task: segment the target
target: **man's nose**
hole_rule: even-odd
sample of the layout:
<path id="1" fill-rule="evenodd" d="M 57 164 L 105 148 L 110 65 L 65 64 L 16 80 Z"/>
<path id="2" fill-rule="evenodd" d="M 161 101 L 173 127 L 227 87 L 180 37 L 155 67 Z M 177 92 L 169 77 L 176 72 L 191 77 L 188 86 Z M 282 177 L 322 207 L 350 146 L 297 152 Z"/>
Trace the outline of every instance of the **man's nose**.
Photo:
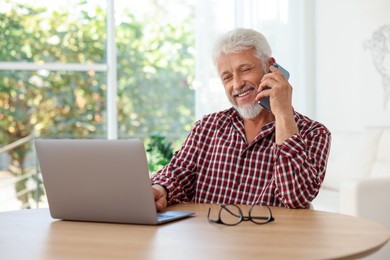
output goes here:
<path id="1" fill-rule="evenodd" d="M 241 79 L 243 78 L 239 76 L 235 76 L 233 82 L 233 88 L 236 89 L 241 89 L 245 84 L 245 80 Z"/>

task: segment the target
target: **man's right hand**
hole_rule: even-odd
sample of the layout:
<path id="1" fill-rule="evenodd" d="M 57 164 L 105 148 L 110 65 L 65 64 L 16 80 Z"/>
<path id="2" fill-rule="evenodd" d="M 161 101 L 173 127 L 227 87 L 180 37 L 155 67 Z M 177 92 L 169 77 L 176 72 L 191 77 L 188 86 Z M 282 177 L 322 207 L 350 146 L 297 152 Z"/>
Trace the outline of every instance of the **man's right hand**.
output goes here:
<path id="1" fill-rule="evenodd" d="M 167 206 L 167 193 L 164 187 L 160 186 L 162 185 L 154 184 L 156 185 L 152 185 L 152 188 L 155 202 L 156 208 L 158 212 L 163 211 Z"/>

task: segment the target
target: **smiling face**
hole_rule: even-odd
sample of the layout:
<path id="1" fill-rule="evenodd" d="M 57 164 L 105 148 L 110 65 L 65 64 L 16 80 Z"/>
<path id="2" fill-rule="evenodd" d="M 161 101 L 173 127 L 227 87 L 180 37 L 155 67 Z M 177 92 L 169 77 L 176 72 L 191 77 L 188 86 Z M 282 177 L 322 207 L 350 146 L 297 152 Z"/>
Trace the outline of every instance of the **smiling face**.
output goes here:
<path id="1" fill-rule="evenodd" d="M 217 64 L 218 73 L 223 84 L 228 98 L 232 104 L 244 118 L 253 118 L 261 112 L 262 108 L 255 99 L 260 82 L 265 73 L 265 70 L 260 59 L 255 56 L 253 48 L 239 53 L 222 54 Z"/>

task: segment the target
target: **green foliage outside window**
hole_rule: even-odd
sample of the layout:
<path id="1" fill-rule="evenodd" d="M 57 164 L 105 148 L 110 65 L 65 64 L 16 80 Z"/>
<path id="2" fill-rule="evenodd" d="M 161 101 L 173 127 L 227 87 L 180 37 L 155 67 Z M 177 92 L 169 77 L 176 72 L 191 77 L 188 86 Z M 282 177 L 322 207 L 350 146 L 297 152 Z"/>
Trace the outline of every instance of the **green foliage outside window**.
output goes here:
<path id="1" fill-rule="evenodd" d="M 152 13 L 147 23 L 143 21 L 137 21 L 133 13 L 129 12 L 126 19 L 116 26 L 116 39 L 118 54 L 118 127 L 120 138 L 146 138 L 152 133 L 159 133 L 173 140 L 183 137 L 190 128 L 194 119 L 194 91 L 190 87 L 194 77 L 194 34 L 192 28 L 192 16 L 178 24 L 172 24 L 165 22 L 153 21 Z M 0 144 L 5 145 L 32 134 L 38 137 L 73 138 L 106 138 L 106 73 L 93 71 L 70 72 L 41 70 L 37 71 L 10 71 L 2 70 L 0 74 Z M 105 61 L 106 35 L 106 14 L 102 7 L 97 7 L 91 12 L 82 11 L 76 15 L 67 11 L 58 10 L 46 15 L 41 15 L 48 12 L 47 8 L 15 3 L 8 0 L 4 2 L 13 7 L 8 10 L 0 12 L 0 61 L 47 63 L 101 63 Z M 16 177 L 25 174 L 26 160 L 32 144 L 26 144 L 8 152 L 11 159 L 9 170 Z M 18 198 L 27 205 L 31 195 L 25 194 Z M 25 188 L 26 182 L 17 186 L 17 192 Z"/>
<path id="2" fill-rule="evenodd" d="M 174 149 L 171 142 L 167 141 L 165 136 L 163 136 L 160 134 L 151 134 L 150 139 L 147 144 L 146 151 L 148 154 L 148 159 L 149 169 L 151 173 L 152 174 L 163 168 L 171 159 L 173 155 Z"/>

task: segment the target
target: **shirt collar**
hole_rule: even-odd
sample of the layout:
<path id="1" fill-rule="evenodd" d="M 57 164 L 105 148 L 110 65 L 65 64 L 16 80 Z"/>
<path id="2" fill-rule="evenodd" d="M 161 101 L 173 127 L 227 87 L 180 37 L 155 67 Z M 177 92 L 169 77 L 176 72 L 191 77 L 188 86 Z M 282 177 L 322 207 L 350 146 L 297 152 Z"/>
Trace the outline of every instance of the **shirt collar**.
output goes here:
<path id="1" fill-rule="evenodd" d="M 235 129 L 239 132 L 241 136 L 245 139 L 245 135 L 243 119 L 242 117 L 234 107 L 231 107 L 231 108 L 227 110 L 227 115 L 230 119 Z M 274 133 L 275 127 L 275 123 L 273 120 L 272 122 L 265 124 L 252 143 L 252 144 L 256 143 L 256 142 L 270 134 Z"/>

